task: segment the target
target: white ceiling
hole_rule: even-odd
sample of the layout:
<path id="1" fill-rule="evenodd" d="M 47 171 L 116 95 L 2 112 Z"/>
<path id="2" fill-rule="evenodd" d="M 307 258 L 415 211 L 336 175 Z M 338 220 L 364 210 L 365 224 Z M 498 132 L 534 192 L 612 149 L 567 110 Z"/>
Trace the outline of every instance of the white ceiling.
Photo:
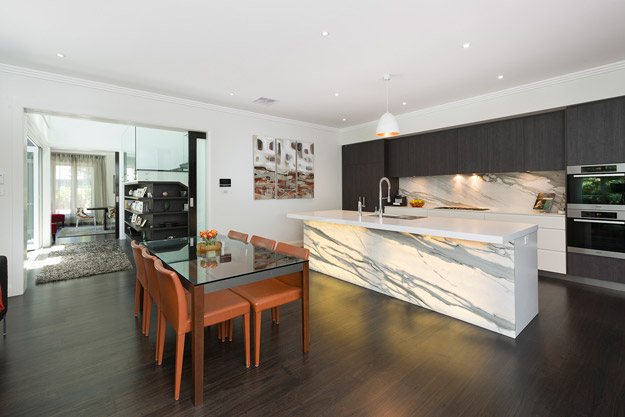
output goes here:
<path id="1" fill-rule="evenodd" d="M 0 4 L 0 62 L 95 80 L 339 128 L 376 120 L 385 110 L 384 73 L 391 73 L 391 112 L 399 114 L 517 86 L 625 59 L 625 0 L 502 0 L 374 1 L 361 0 L 271 1 L 182 1 L 2 0 Z M 281 100 L 270 107 L 250 103 L 260 96 Z M 466 50 L 462 46 L 466 41 L 473 45 Z M 330 36 L 322 37 L 321 31 L 330 31 Z"/>

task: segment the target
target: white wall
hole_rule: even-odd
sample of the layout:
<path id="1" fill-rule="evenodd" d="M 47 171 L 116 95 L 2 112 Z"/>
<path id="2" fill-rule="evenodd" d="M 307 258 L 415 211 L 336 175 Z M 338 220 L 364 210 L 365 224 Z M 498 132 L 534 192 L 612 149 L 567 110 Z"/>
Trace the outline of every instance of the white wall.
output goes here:
<path id="1" fill-rule="evenodd" d="M 401 115 L 396 114 L 402 135 L 439 129 L 545 110 L 586 102 L 625 95 L 625 61 L 555 78 L 490 94 Z M 342 130 L 341 139 L 344 144 L 380 139 L 374 135 L 378 120 L 369 123 Z"/>
<path id="2" fill-rule="evenodd" d="M 238 111 L 229 111 L 215 106 L 118 87 L 4 65 L 0 64 L 0 150 L 0 171 L 5 173 L 5 196 L 0 197 L 0 227 L 10 238 L 0 239 L 0 253 L 9 257 L 9 295 L 22 294 L 26 288 L 23 271 L 24 252 L 24 171 L 25 145 L 23 121 L 25 108 L 69 115 L 81 115 L 140 124 L 208 132 L 210 136 L 207 186 L 208 204 L 208 225 L 226 234 L 230 228 L 287 242 L 295 242 L 302 239 L 302 224 L 298 221 L 285 219 L 288 212 L 338 208 L 341 200 L 341 153 L 339 133 L 334 129 Z M 252 138 L 255 134 L 273 136 L 314 142 L 316 147 L 315 173 L 316 177 L 315 199 L 309 200 L 254 201 L 253 195 Z M 219 178 L 232 178 L 232 187 L 226 195 L 220 192 L 217 185 Z"/>

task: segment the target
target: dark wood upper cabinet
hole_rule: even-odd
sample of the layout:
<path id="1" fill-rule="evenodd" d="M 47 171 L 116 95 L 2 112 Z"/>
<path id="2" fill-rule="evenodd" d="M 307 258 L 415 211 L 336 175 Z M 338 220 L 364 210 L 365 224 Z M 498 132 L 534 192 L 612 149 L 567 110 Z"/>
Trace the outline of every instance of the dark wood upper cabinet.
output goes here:
<path id="1" fill-rule="evenodd" d="M 458 168 L 457 173 L 463 174 L 484 173 L 489 172 L 489 162 L 488 149 L 489 145 L 487 124 L 483 124 L 457 129 L 457 139 L 458 145 L 457 152 Z"/>
<path id="2" fill-rule="evenodd" d="M 387 175 L 387 141 L 383 140 L 370 141 L 347 145 L 342 146 L 342 159 L 343 163 L 342 172 L 342 205 L 344 210 L 357 210 L 357 205 L 359 198 L 365 201 L 365 211 L 373 211 L 374 207 L 378 205 L 378 182 L 382 177 Z M 391 182 L 395 193 L 397 192 L 397 180 Z"/>
<path id="3" fill-rule="evenodd" d="M 625 162 L 625 97 L 618 98 L 583 104 L 566 108 L 566 165 L 599 164 Z"/>
<path id="4" fill-rule="evenodd" d="M 413 169 L 415 162 L 413 159 L 415 137 L 413 136 L 388 140 L 388 160 L 389 164 L 388 169 L 388 175 L 391 177 L 401 177 L 414 176 Z"/>
<path id="5" fill-rule="evenodd" d="M 413 152 L 414 162 L 413 171 L 415 176 L 445 175 L 456 174 L 458 169 L 458 134 L 456 129 L 449 130 L 430 133 L 416 136 L 414 140 Z"/>
<path id="6" fill-rule="evenodd" d="M 487 124 L 488 136 L 488 172 L 494 173 L 509 172 L 519 172 L 524 170 L 524 148 L 523 125 L 523 119 L 513 119 L 500 121 Z"/>
<path id="7" fill-rule="evenodd" d="M 524 171 L 538 171 L 561 170 L 565 170 L 564 145 L 565 147 L 564 128 L 564 111 L 559 111 L 532 116 L 527 117 L 523 119 L 524 125 Z"/>

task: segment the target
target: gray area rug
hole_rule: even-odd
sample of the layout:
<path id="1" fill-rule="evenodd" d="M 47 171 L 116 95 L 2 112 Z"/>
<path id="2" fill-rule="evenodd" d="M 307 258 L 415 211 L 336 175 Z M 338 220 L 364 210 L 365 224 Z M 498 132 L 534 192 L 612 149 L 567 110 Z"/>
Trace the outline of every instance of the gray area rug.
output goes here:
<path id="1" fill-rule="evenodd" d="M 115 240 L 99 241 L 52 246 L 52 250 L 48 254 L 48 259 L 60 258 L 58 263 L 44 266 L 38 274 L 35 282 L 38 284 L 68 280 L 119 271 L 132 270 L 133 268 L 128 258 L 119 245 Z"/>
<path id="2" fill-rule="evenodd" d="M 69 226 L 61 229 L 56 237 L 59 238 L 72 237 L 89 235 L 108 234 L 115 234 L 115 229 L 108 230 L 104 230 L 102 226 L 80 226 L 77 228 Z"/>

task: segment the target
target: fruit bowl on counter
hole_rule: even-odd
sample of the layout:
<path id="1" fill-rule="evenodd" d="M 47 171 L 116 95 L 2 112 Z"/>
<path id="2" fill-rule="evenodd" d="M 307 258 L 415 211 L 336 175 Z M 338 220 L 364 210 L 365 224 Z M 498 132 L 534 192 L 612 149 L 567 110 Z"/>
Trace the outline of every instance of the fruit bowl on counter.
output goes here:
<path id="1" fill-rule="evenodd" d="M 424 201 L 420 199 L 414 199 L 409 202 L 410 206 L 415 207 L 423 207 L 424 203 Z"/>

